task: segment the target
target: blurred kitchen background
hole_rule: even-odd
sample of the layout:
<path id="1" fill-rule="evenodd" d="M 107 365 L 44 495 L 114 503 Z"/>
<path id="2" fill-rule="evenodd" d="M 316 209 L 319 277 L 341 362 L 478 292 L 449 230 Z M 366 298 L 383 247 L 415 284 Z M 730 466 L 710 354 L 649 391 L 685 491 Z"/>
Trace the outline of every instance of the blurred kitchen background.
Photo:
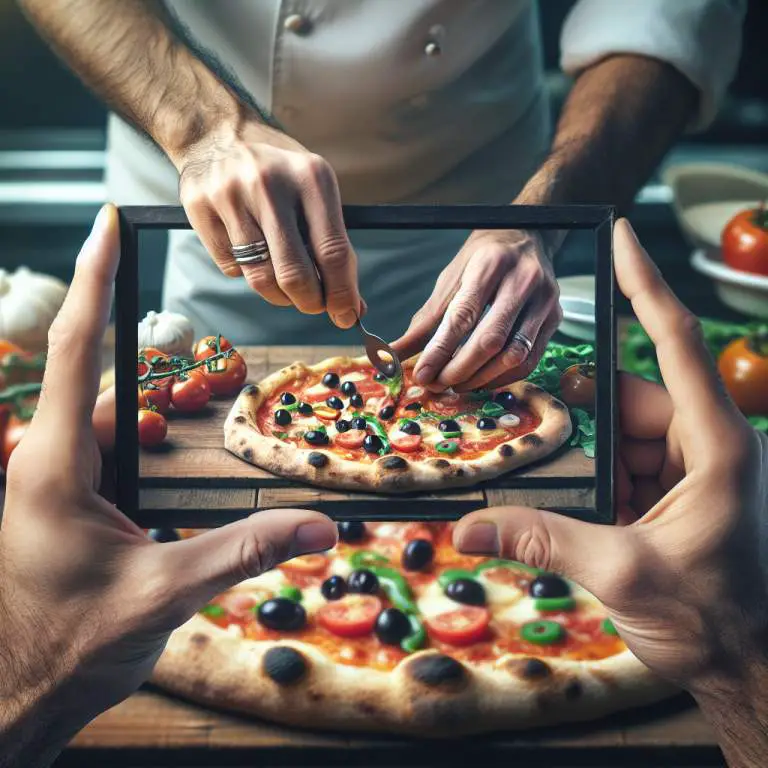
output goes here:
<path id="1" fill-rule="evenodd" d="M 7 269 L 23 264 L 68 280 L 77 252 L 104 197 L 102 174 L 105 139 L 105 109 L 42 43 L 12 0 L 0 0 L 0 265 Z M 690 270 L 691 247 L 672 212 L 672 191 L 661 179 L 665 167 L 692 162 L 720 162 L 768 172 L 768 0 L 750 0 L 744 32 L 743 51 L 738 73 L 719 117 L 705 133 L 688 137 L 672 150 L 655 176 L 639 194 L 631 217 L 642 239 L 682 298 L 701 313 L 716 306 L 718 316 L 739 318 L 739 314 L 717 303 L 711 279 Z M 556 113 L 569 89 L 569 82 L 558 70 L 558 36 L 572 0 L 539 0 L 553 108 Z M 142 306 L 159 306 L 162 269 L 142 271 Z M 157 253 L 158 267 L 164 256 L 165 233 L 153 233 L 141 245 Z"/>

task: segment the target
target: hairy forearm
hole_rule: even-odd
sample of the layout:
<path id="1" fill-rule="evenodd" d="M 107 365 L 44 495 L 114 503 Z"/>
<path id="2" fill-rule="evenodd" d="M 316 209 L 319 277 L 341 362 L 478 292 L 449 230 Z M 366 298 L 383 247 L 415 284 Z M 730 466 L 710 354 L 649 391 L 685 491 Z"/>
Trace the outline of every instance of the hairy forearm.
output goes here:
<path id="1" fill-rule="evenodd" d="M 115 111 L 150 137 L 175 162 L 196 140 L 227 123 L 237 126 L 243 108 L 235 95 L 171 30 L 161 4 L 155 0 L 18 0 L 21 6 L 43 37 L 80 78 Z"/>
<path id="2" fill-rule="evenodd" d="M 656 60 L 638 56 L 618 55 L 604 60 L 582 73 L 575 83 L 562 112 L 549 156 L 514 202 L 533 204 L 597 203 L 615 205 L 624 214 L 637 193 L 694 114 L 698 97 L 695 87 L 671 66 Z"/>

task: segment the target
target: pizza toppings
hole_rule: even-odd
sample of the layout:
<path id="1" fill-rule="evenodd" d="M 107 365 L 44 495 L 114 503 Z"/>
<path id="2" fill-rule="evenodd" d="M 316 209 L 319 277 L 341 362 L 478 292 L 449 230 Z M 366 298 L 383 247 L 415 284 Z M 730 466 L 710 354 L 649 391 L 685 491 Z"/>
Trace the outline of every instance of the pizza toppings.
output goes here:
<path id="1" fill-rule="evenodd" d="M 496 422 L 493 418 L 489 417 L 481 417 L 477 422 L 477 427 L 478 429 L 487 431 L 496 429 Z"/>
<path id="2" fill-rule="evenodd" d="M 405 570 L 410 571 L 418 571 L 422 570 L 431 564 L 434 556 L 434 547 L 430 540 L 417 538 L 409 541 L 403 551 L 402 558 L 402 565 Z"/>
<path id="3" fill-rule="evenodd" d="M 458 603 L 477 606 L 484 606 L 486 603 L 486 597 L 485 590 L 481 583 L 473 578 L 457 578 L 447 583 L 445 590 L 446 596 Z"/>
<path id="4" fill-rule="evenodd" d="M 331 396 L 327 398 L 326 403 L 327 406 L 335 410 L 340 411 L 344 409 L 344 403 L 339 397 L 335 396 Z"/>
<path id="5" fill-rule="evenodd" d="M 360 593 L 375 594 L 379 589 L 379 581 L 377 576 L 371 571 L 367 569 L 358 569 L 349 574 L 348 581 L 348 587 L 350 592 L 355 593 Z"/>
<path id="6" fill-rule="evenodd" d="M 381 454 L 386 451 L 385 444 L 381 437 L 374 434 L 372 435 L 367 435 L 364 437 L 362 445 L 366 453 L 373 454 Z"/>
<path id="7" fill-rule="evenodd" d="M 508 413 L 503 415 L 499 418 L 498 422 L 500 426 L 506 429 L 513 429 L 519 426 L 521 421 L 520 417 L 515 414 Z"/>
<path id="8" fill-rule="evenodd" d="M 296 396 L 289 392 L 283 392 L 280 397 L 280 403 L 285 406 L 297 405 L 297 401 Z"/>
<path id="9" fill-rule="evenodd" d="M 321 593 L 324 598 L 329 601 L 341 600 L 347 593 L 347 584 L 343 577 L 339 575 L 333 575 L 324 581 L 321 586 Z"/>
<path id="10" fill-rule="evenodd" d="M 362 447 L 367 437 L 366 432 L 360 429 L 353 429 L 348 431 L 344 431 L 336 436 L 335 440 L 335 444 L 349 449 L 356 449 Z"/>
<path id="11" fill-rule="evenodd" d="M 461 437 L 461 428 L 457 421 L 453 419 L 440 421 L 438 428 L 445 438 Z"/>
<path id="12" fill-rule="evenodd" d="M 420 436 L 422 432 L 421 428 L 417 421 L 410 419 L 402 419 L 399 425 L 399 430 L 404 433 L 411 436 L 418 435 Z"/>
<path id="13" fill-rule="evenodd" d="M 566 581 L 555 574 L 543 573 L 539 575 L 530 583 L 529 590 L 531 597 L 538 598 L 562 598 L 571 596 L 571 591 L 570 587 Z"/>
<path id="14" fill-rule="evenodd" d="M 514 394 L 509 391 L 505 390 L 496 394 L 493 401 L 494 402 L 500 405 L 506 410 L 512 410 L 518 402 Z"/>
<path id="15" fill-rule="evenodd" d="M 311 416 L 313 413 L 313 409 L 312 405 L 306 402 L 300 402 L 297 409 L 298 413 L 304 416 Z"/>
<path id="16" fill-rule="evenodd" d="M 365 537 L 366 531 L 364 522 L 358 521 L 344 521 L 337 524 L 340 539 L 344 542 L 351 543 L 362 541 Z"/>
<path id="17" fill-rule="evenodd" d="M 259 622 L 267 628 L 280 631 L 295 631 L 304 627 L 307 620 L 306 611 L 300 603 L 284 597 L 279 597 L 264 601 L 258 608 L 257 615 Z"/>
<path id="18" fill-rule="evenodd" d="M 392 447 L 401 452 L 409 453 L 413 453 L 419 450 L 422 444 L 422 438 L 420 434 L 404 434 L 401 432 L 396 432 L 390 436 L 390 443 Z"/>
<path id="19" fill-rule="evenodd" d="M 334 634 L 343 637 L 358 637 L 371 634 L 382 612 L 382 604 L 378 597 L 371 595 L 351 594 L 340 600 L 326 603 L 319 610 L 317 614 L 317 620 L 319 624 Z"/>
<path id="20" fill-rule="evenodd" d="M 456 646 L 466 646 L 482 640 L 487 636 L 491 617 L 489 611 L 485 608 L 473 606 L 467 606 L 462 608 L 437 615 L 427 619 L 427 625 L 432 634 L 439 640 L 448 644 Z"/>
<path id="21" fill-rule="evenodd" d="M 520 629 L 520 636 L 527 642 L 539 645 L 546 645 L 561 642 L 565 637 L 565 631 L 562 625 L 558 622 L 547 620 L 540 620 L 528 622 L 522 625 Z"/>
<path id="22" fill-rule="evenodd" d="M 459 450 L 459 445 L 457 441 L 451 440 L 445 440 L 436 444 L 436 449 L 438 453 L 447 454 L 456 454 Z"/>
<path id="23" fill-rule="evenodd" d="M 380 641 L 386 644 L 393 645 L 400 645 L 412 631 L 411 623 L 407 615 L 402 611 L 396 608 L 387 608 L 380 613 L 377 618 L 375 624 L 375 632 Z"/>
<path id="24" fill-rule="evenodd" d="M 350 406 L 357 408 L 364 408 L 364 401 L 363 397 L 359 394 L 353 394 L 350 398 Z"/>
<path id="25" fill-rule="evenodd" d="M 317 429 L 313 429 L 304 433 L 304 440 L 311 445 L 319 446 L 320 445 L 329 445 L 329 439 L 325 430 Z"/>
<path id="26" fill-rule="evenodd" d="M 287 426 L 292 422 L 292 418 L 290 412 L 286 409 L 278 409 L 274 415 L 275 423 L 280 426 Z"/>
<path id="27" fill-rule="evenodd" d="M 323 385 L 329 389 L 337 389 L 340 383 L 340 379 L 338 374 L 334 372 L 327 372 L 323 377 L 322 381 Z"/>

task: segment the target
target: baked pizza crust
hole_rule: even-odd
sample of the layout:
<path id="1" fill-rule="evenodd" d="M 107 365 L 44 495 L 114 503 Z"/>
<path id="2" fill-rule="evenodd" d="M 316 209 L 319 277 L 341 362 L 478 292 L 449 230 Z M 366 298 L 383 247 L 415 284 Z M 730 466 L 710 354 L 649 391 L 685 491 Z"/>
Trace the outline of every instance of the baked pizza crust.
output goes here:
<path id="1" fill-rule="evenodd" d="M 367 358 L 333 357 L 311 367 L 299 362 L 270 375 L 259 384 L 246 386 L 236 400 L 224 424 L 225 448 L 240 458 L 275 474 L 329 488 L 395 493 L 404 493 L 471 486 L 541 459 L 558 449 L 571 436 L 572 424 L 567 406 L 537 386 L 527 381 L 519 381 L 499 389 L 509 391 L 541 418 L 536 430 L 498 445 L 489 453 L 470 459 L 430 458 L 426 460 L 412 461 L 399 455 L 387 455 L 368 463 L 348 460 L 326 449 L 299 447 L 259 431 L 256 419 L 259 408 L 263 402 L 298 378 L 352 365 L 368 364 Z M 403 368 L 414 367 L 417 357 L 403 363 Z"/>
<path id="2" fill-rule="evenodd" d="M 560 723 L 592 720 L 623 709 L 650 704 L 679 692 L 676 688 L 656 677 L 628 650 L 602 660 L 577 661 L 554 658 L 541 659 L 509 654 L 487 664 L 477 665 L 459 662 L 434 650 L 421 651 L 406 658 L 390 671 L 338 664 L 312 645 L 287 639 L 261 642 L 242 638 L 197 615 L 172 634 L 154 672 L 153 681 L 170 692 L 202 704 L 258 716 L 292 726 L 347 731 L 380 731 L 434 737 L 451 737 L 498 730 L 521 729 Z"/>

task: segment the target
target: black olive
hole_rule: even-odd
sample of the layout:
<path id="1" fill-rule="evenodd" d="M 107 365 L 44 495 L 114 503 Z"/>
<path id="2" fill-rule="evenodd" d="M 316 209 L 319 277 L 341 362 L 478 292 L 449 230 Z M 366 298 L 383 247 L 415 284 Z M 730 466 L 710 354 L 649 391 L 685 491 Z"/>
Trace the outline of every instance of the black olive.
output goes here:
<path id="1" fill-rule="evenodd" d="M 329 441 L 328 437 L 326 433 L 318 430 L 311 430 L 304 433 L 304 438 L 310 445 L 327 445 Z"/>
<path id="2" fill-rule="evenodd" d="M 362 408 L 364 405 L 364 401 L 363 397 L 359 394 L 353 394 L 350 398 L 350 406 L 357 408 Z"/>
<path id="3" fill-rule="evenodd" d="M 473 579 L 465 578 L 450 581 L 445 590 L 446 596 L 455 601 L 463 604 L 479 606 L 485 605 L 486 601 L 485 589 L 481 583 Z"/>
<path id="4" fill-rule="evenodd" d="M 382 440 L 376 435 L 367 435 L 364 440 L 363 445 L 365 452 L 370 454 L 377 453 L 383 448 Z"/>
<path id="5" fill-rule="evenodd" d="M 493 418 L 487 417 L 481 417 L 477 422 L 477 428 L 481 430 L 492 430 L 496 428 L 496 422 Z"/>
<path id="6" fill-rule="evenodd" d="M 348 577 L 347 581 L 349 592 L 352 593 L 375 594 L 379 588 L 379 582 L 378 578 L 373 572 L 366 569 L 360 569 L 351 572 Z"/>
<path id="7" fill-rule="evenodd" d="M 494 398 L 494 401 L 502 406 L 507 410 L 511 410 L 516 404 L 516 399 L 513 393 L 507 391 L 503 391 L 496 394 Z"/>
<path id="8" fill-rule="evenodd" d="M 333 372 L 329 372 L 324 375 L 322 382 L 325 386 L 331 389 L 335 389 L 338 388 L 340 381 L 339 376 Z"/>
<path id="9" fill-rule="evenodd" d="M 362 417 L 357 417 L 352 420 L 352 428 L 364 430 L 367 428 L 367 421 Z"/>
<path id="10" fill-rule="evenodd" d="M 420 411 L 422 408 L 422 404 L 418 402 L 411 402 L 405 406 L 405 410 L 414 411 Z"/>
<path id="11" fill-rule="evenodd" d="M 365 524 L 361 521 L 342 521 L 337 524 L 340 539 L 345 542 L 350 543 L 358 542 L 364 539 L 366 533 Z"/>
<path id="12" fill-rule="evenodd" d="M 149 538 L 157 542 L 163 543 L 168 542 L 178 541 L 180 537 L 175 528 L 158 528 L 156 529 L 150 529 L 148 533 Z"/>
<path id="13" fill-rule="evenodd" d="M 297 410 L 301 415 L 308 416 L 313 414 L 313 406 L 310 404 L 305 402 L 301 402 L 298 406 Z"/>
<path id="14" fill-rule="evenodd" d="M 337 575 L 333 575 L 324 581 L 321 586 L 321 592 L 324 598 L 329 601 L 338 600 L 342 598 L 347 593 L 347 585 L 343 577 Z"/>
<path id="15" fill-rule="evenodd" d="M 415 571 L 421 570 L 433 562 L 434 548 L 431 542 L 426 539 L 412 539 L 406 546 L 403 551 L 402 560 L 404 570 Z"/>
<path id="16" fill-rule="evenodd" d="M 379 418 L 384 421 L 388 421 L 394 416 L 395 410 L 395 406 L 390 404 L 381 409 L 379 413 Z"/>
<path id="17" fill-rule="evenodd" d="M 415 421 L 411 420 L 407 420 L 402 423 L 399 430 L 406 434 L 413 435 L 417 435 L 421 434 L 421 428 L 419 424 Z"/>
<path id="18" fill-rule="evenodd" d="M 279 409 L 275 412 L 274 417 L 276 424 L 281 426 L 285 426 L 291 423 L 292 419 L 291 415 L 289 411 L 285 409 Z"/>
<path id="19" fill-rule="evenodd" d="M 342 419 L 340 419 L 335 422 L 337 432 L 342 433 L 347 431 L 350 429 L 351 425 L 350 421 Z"/>
<path id="20" fill-rule="evenodd" d="M 460 432 L 461 428 L 457 421 L 453 419 L 448 419 L 440 422 L 438 427 L 441 432 Z"/>
<path id="21" fill-rule="evenodd" d="M 273 630 L 286 631 L 301 629 L 306 623 L 306 612 L 301 604 L 287 598 L 280 597 L 267 600 L 260 605 L 257 612 L 258 621 L 264 626 Z"/>
<path id="22" fill-rule="evenodd" d="M 283 392 L 280 397 L 280 403 L 283 405 L 293 405 L 296 401 L 296 397 L 292 393 L 288 392 Z"/>
<path id="23" fill-rule="evenodd" d="M 383 382 L 387 380 L 387 377 L 383 374 L 379 372 L 378 372 L 374 374 L 373 379 L 378 382 Z"/>
<path id="24" fill-rule="evenodd" d="M 343 410 L 344 405 L 342 400 L 336 396 L 331 396 L 326 400 L 326 404 L 330 407 L 337 410 Z"/>
<path id="25" fill-rule="evenodd" d="M 571 592 L 569 584 L 563 579 L 555 574 L 541 574 L 532 581 L 529 586 L 529 593 L 531 597 L 538 598 L 551 598 L 566 597 L 570 596 Z"/>
<path id="26" fill-rule="evenodd" d="M 346 381 L 341 384 L 340 390 L 343 394 L 349 396 L 354 395 L 357 391 L 355 383 L 351 381 Z"/>
<path id="27" fill-rule="evenodd" d="M 383 643 L 391 645 L 399 645 L 401 641 L 411 633 L 412 629 L 411 624 L 406 614 L 395 608 L 387 608 L 381 612 L 377 618 L 374 631 L 379 640 Z"/>

